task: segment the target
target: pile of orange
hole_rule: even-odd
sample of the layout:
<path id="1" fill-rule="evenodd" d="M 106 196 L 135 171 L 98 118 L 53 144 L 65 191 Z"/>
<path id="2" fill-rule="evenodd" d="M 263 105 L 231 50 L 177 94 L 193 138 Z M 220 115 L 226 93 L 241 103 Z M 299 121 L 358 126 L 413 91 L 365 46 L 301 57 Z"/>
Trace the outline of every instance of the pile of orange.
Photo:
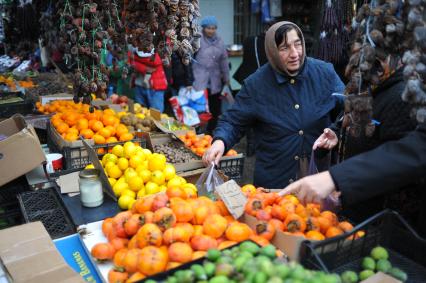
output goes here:
<path id="1" fill-rule="evenodd" d="M 175 188 L 169 190 L 164 194 L 153 195 L 137 200 L 130 211 L 121 212 L 114 217 L 105 219 L 102 225 L 102 230 L 109 242 L 96 244 L 91 250 L 92 256 L 98 260 L 113 260 L 114 266 L 109 273 L 109 282 L 133 282 L 180 265 L 204 256 L 207 250 L 212 248 L 223 249 L 248 239 L 256 240 L 256 236 L 248 226 L 233 219 L 222 201 L 213 201 L 206 197 L 196 197 L 196 195 L 189 195 Z"/>
<path id="2" fill-rule="evenodd" d="M 265 235 L 269 238 L 273 237 L 277 231 L 282 231 L 291 235 L 302 236 L 308 239 L 315 240 L 323 240 L 327 238 L 332 238 L 350 231 L 353 229 L 352 224 L 346 221 L 340 221 L 335 213 L 327 210 L 321 211 L 320 204 L 310 203 L 304 205 L 293 195 L 288 195 L 281 197 L 276 193 L 264 193 L 261 189 L 257 189 L 252 185 L 246 185 L 241 188 L 248 198 L 245 208 L 245 212 L 257 218 L 260 222 L 256 227 L 258 234 Z M 355 237 L 362 237 L 365 232 L 359 231 Z"/>
<path id="3" fill-rule="evenodd" d="M 179 139 L 184 142 L 186 146 L 192 150 L 193 152 L 199 156 L 202 156 L 205 152 L 205 151 L 211 147 L 212 138 L 210 135 L 198 136 L 193 132 L 192 131 L 188 131 L 185 135 L 181 135 L 180 134 Z M 238 154 L 235 150 L 231 149 L 224 155 L 227 156 L 235 156 Z"/>
<path id="4" fill-rule="evenodd" d="M 90 113 L 88 105 L 71 101 L 53 101 L 53 102 L 44 106 L 37 107 L 49 113 L 57 112 L 51 117 L 51 122 L 58 133 L 67 141 L 77 141 L 80 135 L 86 139 L 93 139 L 96 144 L 114 143 L 120 141 L 129 141 L 134 138 L 133 134 L 129 132 L 127 127 L 123 124 L 121 124 L 119 119 L 114 111 L 110 109 L 103 110 L 96 110 L 92 113 Z"/>

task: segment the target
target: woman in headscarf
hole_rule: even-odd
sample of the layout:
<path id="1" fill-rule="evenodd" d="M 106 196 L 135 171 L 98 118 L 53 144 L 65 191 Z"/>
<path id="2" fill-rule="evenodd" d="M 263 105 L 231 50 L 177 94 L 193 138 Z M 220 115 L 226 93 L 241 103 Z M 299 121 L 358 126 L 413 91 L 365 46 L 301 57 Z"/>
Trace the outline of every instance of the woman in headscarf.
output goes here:
<path id="1" fill-rule="evenodd" d="M 278 22 L 267 31 L 265 41 L 265 48 L 268 62 L 245 80 L 241 90 L 236 97 L 235 105 L 222 116 L 214 133 L 214 141 L 211 148 L 207 151 L 203 157 L 205 164 L 219 161 L 225 151 L 229 150 L 241 137 L 248 126 L 254 128 L 256 152 L 256 160 L 254 180 L 254 185 L 272 189 L 277 189 L 290 183 L 306 174 L 308 165 L 307 158 L 311 153 L 312 146 L 315 140 L 322 132 L 322 126 L 329 126 L 333 120 L 333 111 L 340 111 L 341 102 L 334 93 L 343 93 L 344 86 L 335 71 L 332 65 L 306 56 L 305 44 L 302 32 L 298 26 L 290 22 Z"/>
<path id="2" fill-rule="evenodd" d="M 223 41 L 217 34 L 217 28 L 218 24 L 216 18 L 213 16 L 206 16 L 201 22 L 202 29 L 203 34 L 201 40 L 200 48 L 197 52 L 193 66 L 194 82 L 194 89 L 199 90 L 208 90 L 209 109 L 212 115 L 212 119 L 208 122 L 207 132 L 210 133 L 214 130 L 217 124 L 217 120 L 221 111 L 221 105 L 220 94 L 224 86 L 225 85 L 229 85 L 229 65 L 227 52 Z"/>

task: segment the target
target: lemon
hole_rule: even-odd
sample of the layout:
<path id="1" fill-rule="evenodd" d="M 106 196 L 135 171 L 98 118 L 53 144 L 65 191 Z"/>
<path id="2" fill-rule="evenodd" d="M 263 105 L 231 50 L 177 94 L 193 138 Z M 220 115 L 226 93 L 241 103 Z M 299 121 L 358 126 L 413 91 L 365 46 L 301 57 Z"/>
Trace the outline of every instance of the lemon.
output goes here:
<path id="1" fill-rule="evenodd" d="M 124 149 L 122 145 L 115 145 L 112 149 L 112 154 L 113 154 L 117 157 L 123 157 L 124 155 Z"/>
<path id="2" fill-rule="evenodd" d="M 183 185 L 187 183 L 187 182 L 183 177 L 179 176 L 177 177 L 179 177 L 181 181 L 181 185 Z"/>
<path id="3" fill-rule="evenodd" d="M 114 165 L 110 167 L 107 170 L 108 176 L 112 178 L 115 178 L 116 179 L 121 177 L 122 176 L 122 172 L 118 166 L 116 165 Z"/>
<path id="4" fill-rule="evenodd" d="M 175 176 L 175 177 L 168 181 L 167 186 L 168 188 L 175 187 L 180 187 L 182 185 L 181 180 L 179 176 Z"/>
<path id="5" fill-rule="evenodd" d="M 115 155 L 111 153 L 108 153 L 104 155 L 102 159 L 102 163 L 105 167 L 105 164 L 109 161 L 113 162 L 114 164 L 117 163 L 118 157 Z"/>
<path id="6" fill-rule="evenodd" d="M 151 181 L 159 185 L 161 185 L 165 184 L 165 176 L 163 172 L 158 170 L 153 172 L 152 171 L 151 180 Z"/>
<path id="7" fill-rule="evenodd" d="M 89 164 L 84 168 L 87 169 L 95 169 L 94 165 L 93 164 Z"/>
<path id="8" fill-rule="evenodd" d="M 113 186 L 113 190 L 114 194 L 118 197 L 122 195 L 121 194 L 126 190 L 129 190 L 128 185 L 127 183 L 123 182 L 121 183 L 117 183 Z"/>
<path id="9" fill-rule="evenodd" d="M 175 177 L 176 173 L 176 171 L 173 165 L 171 164 L 166 164 L 165 169 L 163 170 L 165 177 L 166 181 L 168 181 Z"/>
<path id="10" fill-rule="evenodd" d="M 166 163 L 166 158 L 165 156 L 160 154 L 154 153 L 150 159 L 148 161 L 148 169 L 152 171 L 158 171 L 156 170 L 162 171 L 165 169 Z"/>
<path id="11" fill-rule="evenodd" d="M 129 178 L 127 184 L 128 182 L 129 187 L 131 190 L 136 192 L 142 188 L 144 184 L 142 178 L 141 178 L 137 175 Z"/>
<path id="12" fill-rule="evenodd" d="M 194 184 L 190 183 L 185 183 L 187 184 L 183 184 L 182 183 L 181 188 L 186 189 L 184 188 L 189 188 L 195 190 L 195 192 L 197 192 L 197 188 Z"/>
<path id="13" fill-rule="evenodd" d="M 126 209 L 131 210 L 133 206 L 136 201 L 136 199 L 132 199 L 128 204 L 128 208 Z"/>
<path id="14" fill-rule="evenodd" d="M 144 160 L 143 159 L 140 155 L 135 155 L 131 157 L 129 163 L 130 167 L 135 168 L 136 168 L 140 165 L 141 165 Z"/>
<path id="15" fill-rule="evenodd" d="M 144 160 L 146 161 L 143 161 L 141 165 L 143 166 L 143 168 L 148 170 L 149 168 L 148 169 L 149 165 L 149 161 L 148 160 Z"/>
<path id="16" fill-rule="evenodd" d="M 137 193 L 137 198 L 141 198 L 145 196 L 145 188 L 140 189 Z"/>
<path id="17" fill-rule="evenodd" d="M 105 164 L 104 168 L 106 172 L 108 172 L 109 168 L 116 165 L 114 162 L 110 161 L 109 161 Z"/>
<path id="18" fill-rule="evenodd" d="M 122 157 L 118 159 L 117 164 L 120 169 L 120 170 L 124 171 L 128 168 L 129 164 L 128 160 L 126 158 Z"/>
<path id="19" fill-rule="evenodd" d="M 126 195 L 133 197 L 131 198 L 136 198 L 136 192 L 133 191 L 129 189 L 124 190 L 121 194 L 121 196 Z"/>
<path id="20" fill-rule="evenodd" d="M 137 172 L 132 168 L 127 168 L 129 169 L 126 169 L 125 173 L 124 173 L 126 181 L 127 182 L 133 177 L 134 177 L 138 176 Z"/>
<path id="21" fill-rule="evenodd" d="M 152 182 L 148 182 L 145 186 L 145 194 L 148 195 L 158 193 L 160 188 L 156 183 Z"/>
<path id="22" fill-rule="evenodd" d="M 145 119 L 145 115 L 141 113 L 137 113 L 139 114 L 136 114 L 136 117 L 141 119 Z"/>
<path id="23" fill-rule="evenodd" d="M 134 155 L 136 154 L 136 146 L 131 142 L 126 142 L 124 145 L 124 156 L 129 159 Z"/>
<path id="24" fill-rule="evenodd" d="M 159 192 L 166 192 L 167 191 L 167 187 L 165 185 L 161 185 L 159 188 Z"/>
<path id="25" fill-rule="evenodd" d="M 118 202 L 119 207 L 123 210 L 127 210 L 129 206 L 129 204 L 135 199 L 130 196 L 126 195 L 124 195 L 119 197 Z"/>
<path id="26" fill-rule="evenodd" d="M 152 172 L 146 169 L 142 169 L 142 170 L 138 172 L 138 174 L 142 179 L 144 183 L 146 183 L 151 180 L 152 173 L 150 173 Z"/>
<path id="27" fill-rule="evenodd" d="M 117 180 L 116 184 L 121 183 L 126 183 L 125 178 L 126 177 L 122 176 Z"/>
<path id="28" fill-rule="evenodd" d="M 144 154 L 147 158 L 151 156 L 152 154 L 152 153 L 149 149 L 145 149 L 144 147 L 143 152 Z"/>
<path id="29" fill-rule="evenodd" d="M 113 178 L 109 177 L 111 178 L 108 178 L 110 185 L 113 186 L 117 183 L 117 179 Z"/>

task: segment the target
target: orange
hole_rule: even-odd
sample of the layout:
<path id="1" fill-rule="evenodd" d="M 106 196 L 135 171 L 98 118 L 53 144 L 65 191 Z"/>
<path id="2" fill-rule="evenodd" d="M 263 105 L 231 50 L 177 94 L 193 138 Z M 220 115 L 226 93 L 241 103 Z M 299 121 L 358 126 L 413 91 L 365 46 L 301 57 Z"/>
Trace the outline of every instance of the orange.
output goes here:
<path id="1" fill-rule="evenodd" d="M 97 132 L 103 128 L 103 125 L 101 121 L 96 121 L 92 123 L 91 129 L 95 132 Z"/>
<path id="2" fill-rule="evenodd" d="M 115 124 L 115 117 L 113 116 L 104 114 L 102 120 L 103 124 L 106 126 L 110 125 L 111 126 Z"/>
<path id="3" fill-rule="evenodd" d="M 63 123 L 66 124 L 59 118 L 55 119 L 52 119 L 52 125 L 56 128 L 58 128 L 59 124 Z"/>
<path id="4" fill-rule="evenodd" d="M 88 129 L 89 125 L 88 124 L 88 120 L 84 118 L 80 119 L 77 122 L 76 128 L 80 131 L 85 130 L 83 129 Z"/>
<path id="5" fill-rule="evenodd" d="M 191 139 L 196 138 L 196 134 L 194 132 L 190 131 L 189 130 L 186 134 L 187 139 Z"/>
<path id="6" fill-rule="evenodd" d="M 206 148 L 202 147 L 198 147 L 197 149 L 196 147 L 195 153 L 201 156 L 203 155 L 206 150 Z"/>
<path id="7" fill-rule="evenodd" d="M 56 128 L 59 133 L 62 134 L 66 133 L 67 132 L 69 128 L 68 124 L 67 124 L 63 122 L 61 122 Z"/>
<path id="8" fill-rule="evenodd" d="M 80 134 L 81 135 L 86 139 L 90 139 L 92 138 L 94 134 L 92 130 L 90 129 L 85 129 L 81 131 Z"/>
<path id="9" fill-rule="evenodd" d="M 91 112 L 87 113 L 86 112 L 85 116 L 87 120 L 96 120 L 97 118 L 97 117 L 96 113 L 89 113 Z"/>
<path id="10" fill-rule="evenodd" d="M 67 117 L 65 119 L 66 123 L 70 126 L 73 126 L 77 124 L 78 119 L 78 115 L 75 113 L 69 113 Z"/>
<path id="11" fill-rule="evenodd" d="M 113 136 L 110 137 L 106 139 L 106 143 L 114 143 L 118 142 L 117 138 Z"/>
<path id="12" fill-rule="evenodd" d="M 116 132 L 116 127 L 109 125 L 105 127 L 105 128 L 109 130 L 111 134 L 111 136 L 115 136 Z"/>
<path id="13" fill-rule="evenodd" d="M 93 137 L 95 144 L 104 144 L 106 141 L 104 137 L 98 134 L 95 134 Z"/>
<path id="14" fill-rule="evenodd" d="M 120 136 L 129 132 L 127 127 L 123 124 L 119 124 L 116 128 L 116 133 L 117 137 L 122 137 Z"/>
<path id="15" fill-rule="evenodd" d="M 119 139 L 121 141 L 129 141 L 133 139 L 134 138 L 133 134 L 129 133 L 125 133 L 121 135 Z"/>
<path id="16" fill-rule="evenodd" d="M 78 140 L 78 135 L 74 133 L 70 132 L 68 132 L 65 136 L 65 140 L 70 141 L 74 141 Z"/>
<path id="17" fill-rule="evenodd" d="M 104 115 L 115 116 L 115 114 L 114 110 L 110 109 L 105 109 L 103 112 Z"/>
<path id="18" fill-rule="evenodd" d="M 111 135 L 110 131 L 106 128 L 102 128 L 96 133 L 102 136 L 106 139 L 110 137 Z"/>
<path id="19" fill-rule="evenodd" d="M 97 148 L 97 153 L 98 155 L 102 155 L 105 154 L 105 149 L 103 148 L 99 148 L 98 150 Z"/>

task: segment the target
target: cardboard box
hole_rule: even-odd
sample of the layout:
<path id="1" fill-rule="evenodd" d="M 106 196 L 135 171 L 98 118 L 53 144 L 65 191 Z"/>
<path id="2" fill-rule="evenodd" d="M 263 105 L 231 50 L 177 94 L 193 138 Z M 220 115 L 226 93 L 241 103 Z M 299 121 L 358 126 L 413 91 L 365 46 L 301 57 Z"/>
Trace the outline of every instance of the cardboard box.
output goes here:
<path id="1" fill-rule="evenodd" d="M 74 141 L 70 142 L 71 141 L 66 141 L 57 131 L 53 125 L 49 122 L 48 126 L 50 134 L 49 138 L 51 138 L 53 142 L 57 145 L 59 149 L 61 149 L 65 147 L 76 148 L 83 148 L 84 146 L 81 140 Z M 70 157 L 76 157 L 81 156 L 82 157 L 86 157 L 87 155 L 88 154 L 83 151 L 80 156 L 80 153 L 81 152 L 78 152 L 78 156 L 72 156 Z M 95 140 L 91 139 L 90 140 L 86 140 L 90 145 L 94 145 L 94 141 Z"/>
<path id="2" fill-rule="evenodd" d="M 17 226 L 0 231 L 0 257 L 2 266 L 6 273 L 10 281 L 18 283 L 23 282 L 29 283 L 42 282 L 46 283 L 55 282 L 85 282 L 82 278 L 73 271 L 65 262 L 53 243 L 41 222 L 34 222 L 28 224 Z"/>
<path id="3" fill-rule="evenodd" d="M 398 280 L 393 277 L 382 272 L 379 272 L 365 280 L 364 280 L 359 283 L 400 283 L 403 281 Z"/>
<path id="4" fill-rule="evenodd" d="M 7 183 L 12 180 L 31 171 L 46 160 L 45 156 L 34 128 L 26 123 L 22 115 L 15 115 L 10 118 L 0 122 L 0 133 L 9 137 L 4 140 L 0 141 L 0 186 Z"/>
<path id="5" fill-rule="evenodd" d="M 184 144 L 179 139 L 175 138 L 170 134 L 163 134 L 153 135 L 149 134 L 147 140 L 147 148 L 153 151 L 154 145 L 158 145 L 165 144 L 170 142 L 174 142 L 181 143 L 184 147 Z M 181 163 L 173 164 L 176 170 L 176 172 L 183 172 L 190 171 L 198 169 L 202 169 L 205 168 L 205 167 L 201 159 L 196 155 L 189 149 L 186 149 L 194 155 L 194 160 L 185 163 Z"/>

